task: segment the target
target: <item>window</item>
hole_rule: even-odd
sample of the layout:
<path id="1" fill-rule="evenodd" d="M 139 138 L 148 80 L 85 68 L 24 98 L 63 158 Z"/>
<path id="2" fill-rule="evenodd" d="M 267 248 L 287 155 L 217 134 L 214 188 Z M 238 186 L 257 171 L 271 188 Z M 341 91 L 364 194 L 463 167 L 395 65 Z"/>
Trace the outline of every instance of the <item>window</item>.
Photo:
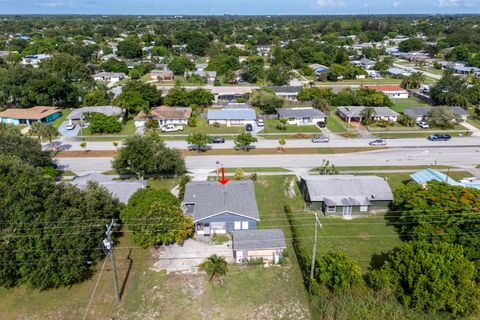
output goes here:
<path id="1" fill-rule="evenodd" d="M 336 206 L 327 206 L 327 212 L 335 212 L 336 210 Z"/>
<path id="2" fill-rule="evenodd" d="M 237 230 L 241 230 L 241 221 L 235 221 L 234 224 L 234 229 Z"/>
<path id="3" fill-rule="evenodd" d="M 367 212 L 368 210 L 368 206 L 360 206 L 360 211 L 363 212 Z"/>
<path id="4" fill-rule="evenodd" d="M 249 222 L 247 221 L 242 221 L 242 229 L 245 230 L 249 229 Z"/>

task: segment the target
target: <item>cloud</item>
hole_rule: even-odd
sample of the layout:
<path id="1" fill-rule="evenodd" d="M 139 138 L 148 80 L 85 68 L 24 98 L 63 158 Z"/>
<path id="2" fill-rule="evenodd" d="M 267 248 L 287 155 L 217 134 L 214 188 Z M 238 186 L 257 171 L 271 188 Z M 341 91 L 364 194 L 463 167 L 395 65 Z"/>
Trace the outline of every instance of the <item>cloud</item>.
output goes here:
<path id="1" fill-rule="evenodd" d="M 402 3 L 400 1 L 397 1 L 393 2 L 393 7 L 395 8 L 399 8 L 400 7 Z"/>
<path id="2" fill-rule="evenodd" d="M 438 7 L 444 8 L 445 7 L 453 7 L 458 6 L 460 0 L 437 0 L 437 3 Z"/>
<path id="3" fill-rule="evenodd" d="M 464 2 L 464 6 L 467 7 L 473 7 L 480 6 L 480 1 L 476 0 L 465 0 Z"/>
<path id="4" fill-rule="evenodd" d="M 344 1 L 342 0 L 317 0 L 317 6 L 322 7 L 331 7 L 336 8 L 345 7 L 346 5 Z"/>
<path id="5" fill-rule="evenodd" d="M 67 2 L 65 1 L 45 1 L 47 2 L 42 1 L 38 1 L 34 3 L 36 5 L 45 7 L 54 8 L 63 7 L 67 5 Z"/>

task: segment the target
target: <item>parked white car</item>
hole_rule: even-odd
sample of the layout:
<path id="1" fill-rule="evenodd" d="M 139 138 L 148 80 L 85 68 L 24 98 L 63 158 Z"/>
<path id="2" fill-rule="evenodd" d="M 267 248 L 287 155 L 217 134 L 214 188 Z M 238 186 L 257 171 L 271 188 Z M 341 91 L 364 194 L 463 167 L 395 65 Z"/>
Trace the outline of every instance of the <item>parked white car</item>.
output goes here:
<path id="1" fill-rule="evenodd" d="M 257 119 L 256 122 L 257 126 L 262 127 L 264 126 L 264 120 L 262 119 Z"/>
<path id="2" fill-rule="evenodd" d="M 424 121 L 421 121 L 417 123 L 418 126 L 423 129 L 428 129 L 429 127 L 428 123 Z"/>
<path id="3" fill-rule="evenodd" d="M 76 126 L 76 124 L 72 122 L 69 122 L 66 127 L 67 130 L 74 130 Z"/>
<path id="4" fill-rule="evenodd" d="M 164 132 L 178 132 L 183 131 L 183 127 L 181 126 L 176 126 L 172 124 L 168 124 L 161 127 L 161 131 Z"/>

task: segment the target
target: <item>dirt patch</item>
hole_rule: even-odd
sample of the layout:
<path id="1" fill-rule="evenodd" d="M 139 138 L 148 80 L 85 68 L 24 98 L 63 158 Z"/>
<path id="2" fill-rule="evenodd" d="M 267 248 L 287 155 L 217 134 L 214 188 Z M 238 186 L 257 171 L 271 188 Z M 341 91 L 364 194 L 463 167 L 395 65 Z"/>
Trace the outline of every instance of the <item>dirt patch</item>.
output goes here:
<path id="1" fill-rule="evenodd" d="M 295 189 L 295 181 L 293 180 L 287 180 L 286 183 L 286 192 L 285 192 L 287 197 L 290 198 L 294 198 L 296 196 Z"/>
<path id="2" fill-rule="evenodd" d="M 360 238 L 364 240 L 370 240 L 369 234 L 365 232 L 363 232 L 359 234 Z"/>
<path id="3" fill-rule="evenodd" d="M 310 319 L 310 314 L 308 308 L 302 305 L 297 301 L 285 301 L 281 305 L 265 304 L 260 306 L 253 310 L 251 314 L 243 318 L 245 319 L 266 320 L 288 319 L 305 320 Z"/>

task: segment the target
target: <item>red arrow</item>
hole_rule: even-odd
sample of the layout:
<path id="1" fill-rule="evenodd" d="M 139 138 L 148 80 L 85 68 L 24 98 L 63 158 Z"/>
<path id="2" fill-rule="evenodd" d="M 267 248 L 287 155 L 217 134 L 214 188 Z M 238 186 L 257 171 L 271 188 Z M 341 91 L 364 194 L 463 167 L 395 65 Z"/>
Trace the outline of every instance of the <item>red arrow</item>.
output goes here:
<path id="1" fill-rule="evenodd" d="M 231 180 L 229 179 L 225 179 L 225 171 L 223 166 L 221 169 L 222 175 L 222 179 L 217 181 L 223 185 L 225 185 Z"/>

